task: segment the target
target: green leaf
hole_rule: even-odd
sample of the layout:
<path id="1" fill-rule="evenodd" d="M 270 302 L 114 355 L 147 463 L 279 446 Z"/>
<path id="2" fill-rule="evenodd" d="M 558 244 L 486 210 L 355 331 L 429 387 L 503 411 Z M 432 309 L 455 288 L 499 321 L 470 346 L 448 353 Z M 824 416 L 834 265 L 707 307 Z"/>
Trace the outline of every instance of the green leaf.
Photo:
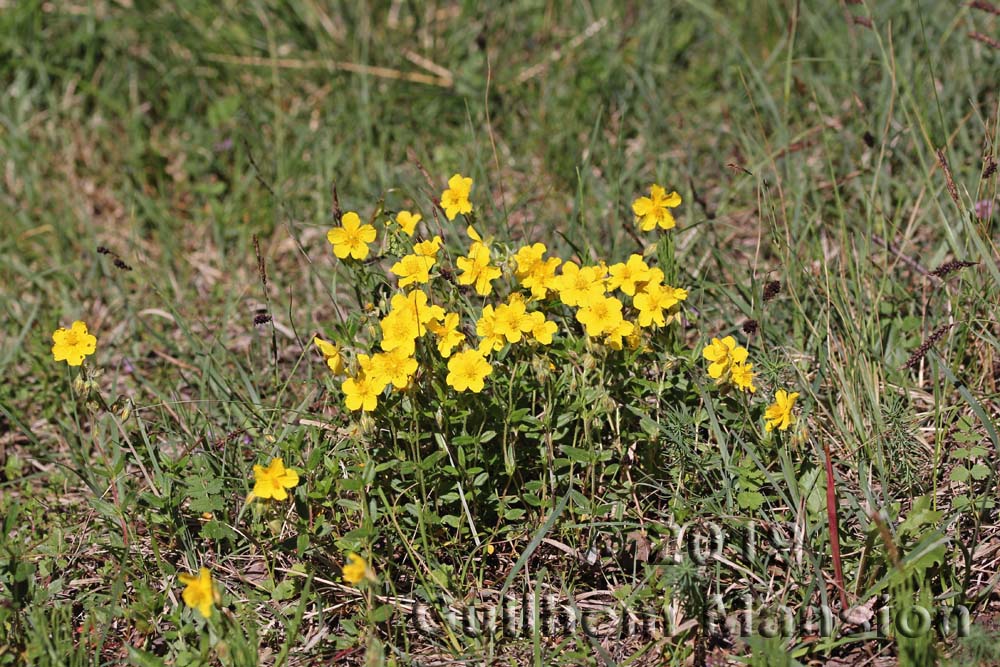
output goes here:
<path id="1" fill-rule="evenodd" d="M 162 667 L 166 664 L 163 659 L 156 655 L 136 648 L 132 646 L 128 646 L 128 655 L 129 663 L 135 667 Z"/>
<path id="2" fill-rule="evenodd" d="M 978 463 L 973 466 L 969 472 L 972 478 L 978 481 L 984 480 L 990 476 L 991 472 L 990 468 L 986 465 L 982 463 Z"/>
<path id="3" fill-rule="evenodd" d="M 944 514 L 939 511 L 934 511 L 930 509 L 931 505 L 931 499 L 929 495 L 924 495 L 914 499 L 911 510 L 904 521 L 900 525 L 898 530 L 901 535 L 909 535 L 913 536 L 920 535 L 923 531 L 921 529 L 927 526 L 936 526 Z"/>
<path id="4" fill-rule="evenodd" d="M 189 508 L 192 512 L 199 513 L 214 513 L 224 508 L 224 501 L 220 496 L 212 495 L 207 496 L 193 497 L 190 501 Z"/>
<path id="5" fill-rule="evenodd" d="M 290 599 L 295 594 L 295 583 L 290 579 L 285 579 L 276 586 L 272 592 L 272 600 L 279 601 Z"/>
<path id="6" fill-rule="evenodd" d="M 226 524 L 214 519 L 205 523 L 201 529 L 201 537 L 208 539 L 234 541 L 238 539 L 237 533 Z"/>
<path id="7" fill-rule="evenodd" d="M 375 623 L 381 623 L 387 621 L 392 615 L 394 611 L 393 605 L 389 604 L 383 604 L 373 610 L 370 616 L 370 620 Z"/>
<path id="8" fill-rule="evenodd" d="M 569 446 L 568 445 L 561 448 L 566 457 L 573 461 L 583 463 L 589 463 L 592 459 L 592 454 L 590 450 Z"/>
<path id="9" fill-rule="evenodd" d="M 736 500 L 740 508 L 744 509 L 755 510 L 762 506 L 767 498 L 764 495 L 755 491 L 744 491 L 737 494 Z"/>
<path id="10" fill-rule="evenodd" d="M 826 480 L 825 475 L 821 475 L 821 471 L 820 467 L 816 466 L 805 471 L 800 477 L 798 482 L 801 492 L 806 498 L 806 505 L 809 512 L 813 515 L 819 515 L 824 512 L 826 505 Z"/>
<path id="11" fill-rule="evenodd" d="M 956 466 L 951 472 L 949 476 L 951 481 L 962 483 L 967 481 L 970 477 L 970 471 L 963 466 Z"/>
<path id="12" fill-rule="evenodd" d="M 962 494 L 952 498 L 952 506 L 954 510 L 959 511 L 966 508 L 973 504 L 971 500 L 966 494 Z"/>

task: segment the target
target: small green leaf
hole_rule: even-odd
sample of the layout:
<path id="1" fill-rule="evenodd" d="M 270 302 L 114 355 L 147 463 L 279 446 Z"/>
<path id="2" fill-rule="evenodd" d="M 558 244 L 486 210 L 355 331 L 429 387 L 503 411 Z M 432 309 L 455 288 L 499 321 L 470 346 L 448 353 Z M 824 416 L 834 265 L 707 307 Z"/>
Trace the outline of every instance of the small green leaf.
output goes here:
<path id="1" fill-rule="evenodd" d="M 990 468 L 986 465 L 982 463 L 977 463 L 971 469 L 969 473 L 973 479 L 980 481 L 989 477 L 991 472 Z"/>
<path id="2" fill-rule="evenodd" d="M 392 615 L 394 611 L 393 605 L 389 604 L 383 604 L 373 610 L 370 616 L 370 620 L 375 623 L 381 623 L 387 621 Z"/>
<path id="3" fill-rule="evenodd" d="M 277 601 L 287 600 L 293 596 L 295 592 L 295 583 L 290 579 L 285 579 L 276 586 L 272 592 L 272 600 Z"/>
<path id="4" fill-rule="evenodd" d="M 763 505 L 766 499 L 764 495 L 755 491 L 745 491 L 737 494 L 737 502 L 742 509 L 756 510 Z"/>
<path id="5" fill-rule="evenodd" d="M 152 653 L 141 650 L 128 645 L 128 655 L 129 663 L 135 667 L 162 667 L 166 664 L 162 658 Z"/>
<path id="6" fill-rule="evenodd" d="M 592 455 L 590 450 L 570 446 L 566 446 L 562 447 L 562 451 L 570 460 L 582 463 L 589 463 L 592 459 Z"/>

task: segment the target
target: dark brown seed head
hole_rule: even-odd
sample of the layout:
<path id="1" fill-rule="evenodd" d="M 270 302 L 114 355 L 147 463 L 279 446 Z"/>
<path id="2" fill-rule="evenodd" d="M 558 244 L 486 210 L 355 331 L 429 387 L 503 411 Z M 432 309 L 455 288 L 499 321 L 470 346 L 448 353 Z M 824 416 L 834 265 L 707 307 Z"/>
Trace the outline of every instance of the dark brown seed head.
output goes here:
<path id="1" fill-rule="evenodd" d="M 331 183 L 331 196 L 332 200 L 331 207 L 331 213 L 334 220 L 339 224 L 342 218 L 342 210 L 340 206 L 339 197 L 336 182 Z"/>
<path id="2" fill-rule="evenodd" d="M 972 39 L 980 42 L 1000 51 L 1000 41 L 993 38 L 988 35 L 974 31 L 969 31 L 968 36 Z"/>
<path id="3" fill-rule="evenodd" d="M 983 178 L 985 179 L 990 177 L 996 172 L 998 167 L 998 163 L 992 155 L 986 156 L 985 165 L 983 174 Z"/>
<path id="4" fill-rule="evenodd" d="M 954 260 L 943 264 L 931 272 L 932 275 L 942 279 L 951 273 L 968 267 L 977 265 L 977 262 L 958 261 Z"/>
<path id="5" fill-rule="evenodd" d="M 265 260 L 261 252 L 258 236 L 255 234 L 252 235 L 252 240 L 257 261 L 258 274 L 266 293 L 267 285 L 267 276 Z"/>
<path id="6" fill-rule="evenodd" d="M 875 142 L 875 138 L 873 134 L 869 131 L 865 131 L 863 135 L 863 140 L 866 145 L 870 148 L 874 147 Z"/>
<path id="7" fill-rule="evenodd" d="M 753 334 L 757 332 L 759 327 L 758 322 L 753 319 L 749 319 L 743 322 L 742 328 L 743 332 L 748 336 Z"/>
<path id="8" fill-rule="evenodd" d="M 133 271 L 132 267 L 119 258 L 115 258 L 113 262 L 115 267 L 121 270 L 128 271 Z"/>
<path id="9" fill-rule="evenodd" d="M 107 247 L 103 246 L 97 246 L 96 252 L 100 254 L 111 254 L 111 252 Z"/>
<path id="10" fill-rule="evenodd" d="M 776 297 L 781 292 L 781 282 L 776 280 L 775 281 L 771 281 L 766 284 L 763 291 L 763 300 L 765 303 Z"/>
<path id="11" fill-rule="evenodd" d="M 270 315 L 264 314 L 259 314 L 254 317 L 254 325 L 260 325 L 265 324 L 270 322 L 272 318 Z"/>
<path id="12" fill-rule="evenodd" d="M 931 349 L 933 345 L 941 339 L 956 323 L 939 326 L 911 355 L 905 364 L 903 365 L 901 370 L 914 369 Z"/>
<path id="13" fill-rule="evenodd" d="M 944 172 L 948 192 L 955 204 L 961 206 L 957 188 L 947 158 L 943 149 L 939 148 L 936 152 L 939 164 Z"/>
<path id="14" fill-rule="evenodd" d="M 1000 9 L 989 2 L 985 0 L 974 0 L 968 4 L 972 8 L 1000 16 Z"/>

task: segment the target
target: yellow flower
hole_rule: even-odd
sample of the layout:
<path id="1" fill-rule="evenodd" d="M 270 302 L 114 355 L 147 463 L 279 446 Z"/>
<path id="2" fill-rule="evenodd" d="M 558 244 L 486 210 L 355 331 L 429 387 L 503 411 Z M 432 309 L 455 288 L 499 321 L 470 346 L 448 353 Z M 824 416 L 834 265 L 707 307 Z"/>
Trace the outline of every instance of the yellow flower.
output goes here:
<path id="1" fill-rule="evenodd" d="M 411 377 L 417 372 L 418 364 L 416 359 L 403 352 L 400 347 L 388 352 L 375 353 L 371 358 L 371 372 L 373 380 L 384 385 L 391 384 L 398 389 L 404 389 L 408 384 Z"/>
<path id="2" fill-rule="evenodd" d="M 373 372 L 373 366 L 370 355 L 365 354 L 359 354 L 357 357 L 358 366 L 361 373 L 365 374 L 366 376 L 371 377 Z M 384 389 L 384 384 L 380 385 L 377 385 L 378 391 L 377 393 Z"/>
<path id="3" fill-rule="evenodd" d="M 638 323 L 640 327 L 665 326 L 666 322 L 663 311 L 671 308 L 679 302 L 679 295 L 686 299 L 687 293 L 683 290 L 675 290 L 674 288 L 656 283 L 648 283 L 640 292 L 636 293 L 633 299 L 633 304 L 639 312 Z"/>
<path id="4" fill-rule="evenodd" d="M 509 343 L 516 343 L 520 341 L 523 334 L 528 333 L 533 329 L 533 322 L 531 318 L 527 313 L 524 302 L 515 295 L 511 295 L 509 302 L 496 307 L 494 314 L 494 332 L 498 335 L 503 335 Z"/>
<path id="5" fill-rule="evenodd" d="M 483 309 L 481 316 L 476 325 L 476 333 L 482 339 L 478 348 L 479 352 L 485 356 L 491 352 L 502 349 L 506 342 L 506 337 L 496 330 L 496 325 L 495 312 L 492 305 L 486 305 Z"/>
<path id="6" fill-rule="evenodd" d="M 562 262 L 561 258 L 553 257 L 537 263 L 531 273 L 522 280 L 522 285 L 531 290 L 532 298 L 539 299 L 545 298 L 549 290 L 555 290 L 556 270 Z"/>
<path id="7" fill-rule="evenodd" d="M 553 335 L 557 332 L 558 327 L 555 322 L 547 320 L 544 314 L 538 310 L 529 314 L 532 326 L 530 334 L 537 342 L 543 345 L 547 345 L 551 344 Z"/>
<path id="8" fill-rule="evenodd" d="M 458 328 L 460 321 L 460 316 L 456 313 L 449 313 L 440 321 L 435 321 L 428 323 L 428 328 L 438 339 L 437 347 L 439 352 L 443 358 L 448 358 L 451 354 L 454 348 L 465 341 L 465 335 Z"/>
<path id="9" fill-rule="evenodd" d="M 658 267 L 650 267 L 647 277 L 647 280 L 637 284 L 637 292 L 643 291 L 652 285 L 662 285 L 665 278 L 664 272 Z"/>
<path id="10" fill-rule="evenodd" d="M 627 335 L 625 339 L 625 343 L 629 350 L 637 350 L 641 342 L 641 330 L 638 326 L 634 326 L 631 334 Z"/>
<path id="11" fill-rule="evenodd" d="M 620 263 L 609 266 L 610 275 L 607 281 L 607 290 L 619 289 L 625 294 L 631 296 L 635 295 L 638 283 L 644 283 L 650 279 L 650 269 L 639 254 L 632 254 L 626 263 Z"/>
<path id="12" fill-rule="evenodd" d="M 742 391 L 748 391 L 752 393 L 757 390 L 753 383 L 755 378 L 755 374 L 752 370 L 753 364 L 747 363 L 734 363 L 731 369 L 731 376 L 733 384 Z"/>
<path id="13" fill-rule="evenodd" d="M 493 237 L 490 237 L 484 241 L 481 235 L 475 230 L 474 226 L 470 224 L 471 225 L 467 225 L 466 232 L 472 241 L 479 242 L 488 247 L 493 241 Z"/>
<path id="14" fill-rule="evenodd" d="M 405 210 L 401 210 L 396 216 L 395 220 L 396 222 L 408 236 L 412 237 L 414 233 L 416 224 L 423 218 L 419 213 L 415 214 Z"/>
<path id="15" fill-rule="evenodd" d="M 439 235 L 435 235 L 432 240 L 427 240 L 414 244 L 414 254 L 421 256 L 435 258 L 442 245 L 442 240 Z"/>
<path id="16" fill-rule="evenodd" d="M 453 355 L 447 364 L 449 372 L 446 378 L 446 383 L 457 391 L 469 390 L 478 394 L 484 387 L 484 378 L 492 372 L 492 367 L 480 352 L 476 350 L 464 350 Z"/>
<path id="17" fill-rule="evenodd" d="M 556 268 L 561 264 L 562 260 L 557 258 L 542 259 L 547 250 L 545 245 L 541 243 L 536 243 L 531 246 L 525 246 L 519 249 L 514 258 L 516 265 L 515 275 L 524 287 L 531 290 L 533 299 L 544 299 L 549 289 L 554 289 L 555 275 Z"/>
<path id="18" fill-rule="evenodd" d="M 727 336 L 721 340 L 717 338 L 712 338 L 711 343 L 703 349 L 703 355 L 705 359 L 711 362 L 708 371 L 710 377 L 723 381 L 725 375 L 733 364 L 740 364 L 746 361 L 749 353 L 746 349 L 738 345 L 732 336 Z"/>
<path id="19" fill-rule="evenodd" d="M 364 580 L 374 580 L 375 576 L 369 564 L 364 558 L 353 552 L 349 552 L 347 556 L 347 562 L 342 569 L 342 575 L 345 582 L 356 586 Z"/>
<path id="20" fill-rule="evenodd" d="M 330 230 L 327 235 L 328 241 L 333 245 L 334 253 L 338 258 L 343 259 L 350 256 L 358 260 L 365 260 L 370 252 L 368 244 L 374 241 L 376 237 L 376 230 L 371 224 L 362 225 L 357 212 L 349 211 L 342 216 L 341 225 Z"/>
<path id="21" fill-rule="evenodd" d="M 613 330 L 608 331 L 605 340 L 605 344 L 616 350 L 623 350 L 623 339 L 631 339 L 632 335 L 637 329 L 633 323 L 623 319 Z M 630 349 L 634 349 L 630 344 Z"/>
<path id="22" fill-rule="evenodd" d="M 181 595 L 186 605 L 197 610 L 200 615 L 207 619 L 211 616 L 214 603 L 217 595 L 210 571 L 206 568 L 201 567 L 197 576 L 185 573 L 178 574 L 179 581 L 186 586 Z"/>
<path id="23" fill-rule="evenodd" d="M 664 288 L 672 293 L 673 298 L 676 302 L 666 310 L 668 314 L 665 320 L 666 324 L 670 324 L 671 322 L 680 320 L 680 302 L 685 301 L 688 296 L 688 291 L 682 288 L 673 288 L 669 286 L 664 286 Z"/>
<path id="24" fill-rule="evenodd" d="M 784 389 L 778 389 L 775 395 L 775 403 L 768 407 L 765 412 L 766 431 L 771 431 L 776 427 L 780 430 L 785 431 L 795 420 L 792 410 L 795 402 L 800 393 L 797 392 L 787 393 Z"/>
<path id="25" fill-rule="evenodd" d="M 314 344 L 318 347 L 328 366 L 335 375 L 339 375 L 343 373 L 344 367 L 343 357 L 340 350 L 340 346 L 315 336 L 313 340 Z"/>
<path id="26" fill-rule="evenodd" d="M 430 270 L 435 264 L 435 258 L 416 254 L 411 254 L 403 257 L 391 267 L 390 271 L 401 278 L 398 283 L 401 288 L 416 283 L 427 283 L 430 279 Z"/>
<path id="27" fill-rule="evenodd" d="M 668 195 L 663 187 L 655 184 L 650 187 L 651 197 L 639 197 L 633 202 L 632 207 L 636 220 L 642 231 L 651 231 L 658 226 L 666 230 L 673 228 L 676 224 L 674 218 L 669 209 L 679 206 L 682 202 L 680 195 L 674 191 Z"/>
<path id="28" fill-rule="evenodd" d="M 546 246 L 541 243 L 536 243 L 530 246 L 523 246 L 515 253 L 514 258 L 516 266 L 515 273 L 517 279 L 523 281 L 524 278 L 531 274 L 537 264 L 541 262 L 542 258 L 546 251 Z"/>
<path id="29" fill-rule="evenodd" d="M 456 261 L 456 265 L 463 272 L 457 276 L 456 280 L 459 285 L 475 285 L 476 293 L 483 296 L 489 295 L 492 290 L 491 281 L 501 276 L 501 269 L 489 266 L 490 254 L 488 247 L 479 241 L 474 241 L 471 246 L 467 257 L 459 257 Z"/>
<path id="30" fill-rule="evenodd" d="M 413 355 L 416 349 L 415 341 L 422 334 L 420 323 L 412 314 L 402 311 L 391 311 L 379 321 L 382 334 L 380 346 L 383 351 L 401 350 L 404 355 Z"/>
<path id="31" fill-rule="evenodd" d="M 459 175 L 461 174 L 454 174 L 448 181 L 448 188 L 441 194 L 441 204 L 449 221 L 454 220 L 459 213 L 466 214 L 472 211 L 472 206 L 469 197 L 473 183 L 473 179 Z"/>
<path id="32" fill-rule="evenodd" d="M 266 499 L 273 498 L 277 500 L 285 500 L 288 496 L 286 490 L 298 485 L 299 477 L 295 470 L 285 468 L 282 458 L 278 457 L 271 460 L 267 468 L 256 464 L 253 467 L 255 482 L 252 494 L 255 498 Z"/>
<path id="33" fill-rule="evenodd" d="M 83 363 L 84 357 L 94 354 L 96 347 L 96 337 L 89 333 L 86 324 L 81 321 L 74 321 L 69 329 L 59 327 L 52 335 L 53 345 L 51 350 L 55 361 L 65 361 L 71 366 L 79 366 Z"/>
<path id="34" fill-rule="evenodd" d="M 440 306 L 428 303 L 428 296 L 425 292 L 417 290 L 404 294 L 395 294 L 390 301 L 390 314 L 396 313 L 407 318 L 412 322 L 416 322 L 416 336 L 422 336 L 426 331 L 426 325 L 433 320 L 441 320 L 444 316 L 444 309 Z"/>
<path id="35" fill-rule="evenodd" d="M 363 370 L 356 377 L 346 379 L 342 384 L 342 389 L 345 395 L 345 406 L 352 411 L 361 410 L 367 412 L 373 411 L 377 406 L 377 397 L 384 387 L 384 384 L 379 385 L 376 380 L 369 378 Z"/>
<path id="36" fill-rule="evenodd" d="M 604 297 L 605 287 L 599 267 L 586 266 L 581 268 L 573 262 L 566 262 L 562 268 L 562 273 L 553 281 L 554 288 L 559 292 L 559 296 L 563 303 L 569 306 L 585 307 L 592 300 Z"/>
<path id="37" fill-rule="evenodd" d="M 584 307 L 577 311 L 576 319 L 585 326 L 587 335 L 594 337 L 617 330 L 623 321 L 622 310 L 622 304 L 616 297 L 603 297 L 593 299 Z"/>
<path id="38" fill-rule="evenodd" d="M 381 349 L 389 352 L 398 348 L 406 355 L 414 355 L 416 339 L 426 333 L 427 323 L 444 318 L 444 310 L 440 306 L 429 304 L 427 294 L 419 289 L 405 295 L 399 294 L 393 296 L 390 303 L 390 311 L 380 322 L 382 333 Z"/>

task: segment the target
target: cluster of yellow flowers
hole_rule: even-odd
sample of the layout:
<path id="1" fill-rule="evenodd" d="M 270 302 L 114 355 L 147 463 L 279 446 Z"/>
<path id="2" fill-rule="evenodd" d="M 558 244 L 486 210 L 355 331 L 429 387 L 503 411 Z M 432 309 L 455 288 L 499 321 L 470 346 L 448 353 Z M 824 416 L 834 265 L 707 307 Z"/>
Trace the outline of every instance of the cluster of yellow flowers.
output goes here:
<path id="1" fill-rule="evenodd" d="M 416 357 L 417 341 L 428 333 L 435 337 L 438 354 L 448 361 L 446 383 L 456 391 L 481 392 L 493 368 L 488 357 L 508 345 L 523 343 L 550 345 L 560 326 L 548 317 L 559 304 L 573 309 L 587 336 L 617 350 L 638 348 L 641 329 L 665 327 L 677 319 L 688 291 L 665 284 L 663 270 L 648 265 L 641 254 L 633 254 L 623 263 L 582 265 L 556 257 L 546 257 L 547 249 L 543 243 L 526 244 L 496 264 L 490 244 L 474 227 L 470 197 L 474 180 L 455 173 L 440 197 L 440 206 L 449 222 L 461 215 L 468 217 L 466 231 L 470 241 L 467 253 L 454 261 L 454 269 L 438 264 L 443 241 L 440 235 L 412 243 L 412 250 L 390 266 L 401 292 L 392 296 L 388 313 L 380 321 L 380 352 L 356 354 L 356 371 L 341 383 L 348 410 L 372 411 L 378 406 L 378 398 L 387 387 L 405 391 L 420 367 Z M 424 287 L 440 274 L 460 286 L 468 286 L 481 298 L 494 294 L 494 283 L 506 275 L 513 287 L 503 302 L 485 304 L 473 323 L 477 341 L 468 341 L 460 315 L 433 303 Z M 366 259 L 377 236 L 374 225 L 361 223 L 356 211 L 343 214 L 339 227 L 329 230 L 328 237 L 337 258 Z M 653 184 L 650 197 L 640 197 L 632 204 L 638 226 L 644 230 L 671 229 L 676 223 L 669 209 L 681 203 L 680 195 Z M 346 371 L 341 347 L 317 337 L 313 340 L 331 369 L 338 375 Z M 396 226 L 412 239 L 423 216 L 404 210 L 386 225 L 388 231 Z"/>
<path id="2" fill-rule="evenodd" d="M 353 374 L 348 375 L 344 352 L 340 345 L 315 336 L 314 342 L 332 373 L 345 377 L 342 384 L 346 407 L 352 411 L 373 412 L 386 388 L 405 392 L 420 370 L 418 341 L 430 334 L 438 355 L 447 361 L 446 384 L 456 391 L 481 392 L 494 369 L 489 357 L 509 345 L 550 345 L 560 329 L 556 319 L 570 311 L 588 339 L 614 350 L 639 349 L 643 330 L 667 327 L 678 319 L 688 291 L 666 284 L 664 271 L 647 263 L 643 254 L 631 254 L 626 261 L 608 265 L 602 261 L 590 265 L 548 256 L 544 243 L 532 243 L 495 258 L 490 242 L 476 231 L 471 200 L 472 179 L 455 173 L 440 197 L 440 209 L 449 222 L 461 214 L 467 218 L 468 251 L 450 266 L 438 260 L 444 244 L 441 235 L 415 240 L 422 215 L 403 209 L 385 224 L 395 247 L 410 246 L 390 267 L 400 290 L 389 299 L 388 312 L 380 318 L 378 351 L 354 354 Z M 731 336 L 712 338 L 701 354 L 709 363 L 708 374 L 720 386 L 755 393 L 755 375 L 748 351 Z M 367 261 L 378 235 L 374 224 L 362 222 L 357 212 L 347 211 L 327 236 L 337 259 Z M 493 295 L 496 281 L 506 279 L 506 298 L 484 305 L 463 330 L 461 315 L 433 302 L 427 286 L 439 276 L 484 298 Z M 681 204 L 681 196 L 654 183 L 648 196 L 639 197 L 631 204 L 637 226 L 643 231 L 670 230 L 677 224 L 670 210 Z M 273 458 L 267 466 L 253 465 L 255 483 L 250 498 L 287 500 L 288 490 L 299 484 L 299 472 L 285 466 L 282 458 Z M 97 340 L 82 321 L 74 321 L 69 329 L 59 328 L 52 334 L 54 359 L 77 367 L 96 350 Z M 209 569 L 202 567 L 197 575 L 179 574 L 185 603 L 207 618 L 220 598 Z M 792 411 L 799 393 L 777 390 L 774 403 L 765 410 L 766 430 L 786 430 L 796 421 Z M 355 585 L 376 578 L 370 563 L 352 551 L 341 573 L 346 582 Z M 399 238 L 396 228 L 410 240 Z"/>
<path id="3" fill-rule="evenodd" d="M 749 354 L 747 349 L 739 345 L 731 335 L 722 339 L 712 338 L 710 344 L 705 347 L 702 352 L 703 357 L 710 362 L 708 369 L 709 376 L 716 380 L 717 385 L 736 387 L 739 391 L 755 392 L 753 364 L 747 362 Z M 799 393 L 795 392 L 789 393 L 782 389 L 775 392 L 775 402 L 765 410 L 765 430 L 770 431 L 776 428 L 783 431 L 788 429 L 794 422 L 793 407 Z"/>
<path id="4" fill-rule="evenodd" d="M 737 344 L 733 336 L 728 336 L 722 339 L 712 338 L 711 343 L 705 347 L 702 354 L 705 359 L 711 362 L 708 369 L 708 374 L 720 385 L 731 384 L 742 391 L 756 392 L 756 388 L 753 383 L 755 375 L 752 369 L 752 364 L 746 363 L 748 356 L 748 350 Z"/>

